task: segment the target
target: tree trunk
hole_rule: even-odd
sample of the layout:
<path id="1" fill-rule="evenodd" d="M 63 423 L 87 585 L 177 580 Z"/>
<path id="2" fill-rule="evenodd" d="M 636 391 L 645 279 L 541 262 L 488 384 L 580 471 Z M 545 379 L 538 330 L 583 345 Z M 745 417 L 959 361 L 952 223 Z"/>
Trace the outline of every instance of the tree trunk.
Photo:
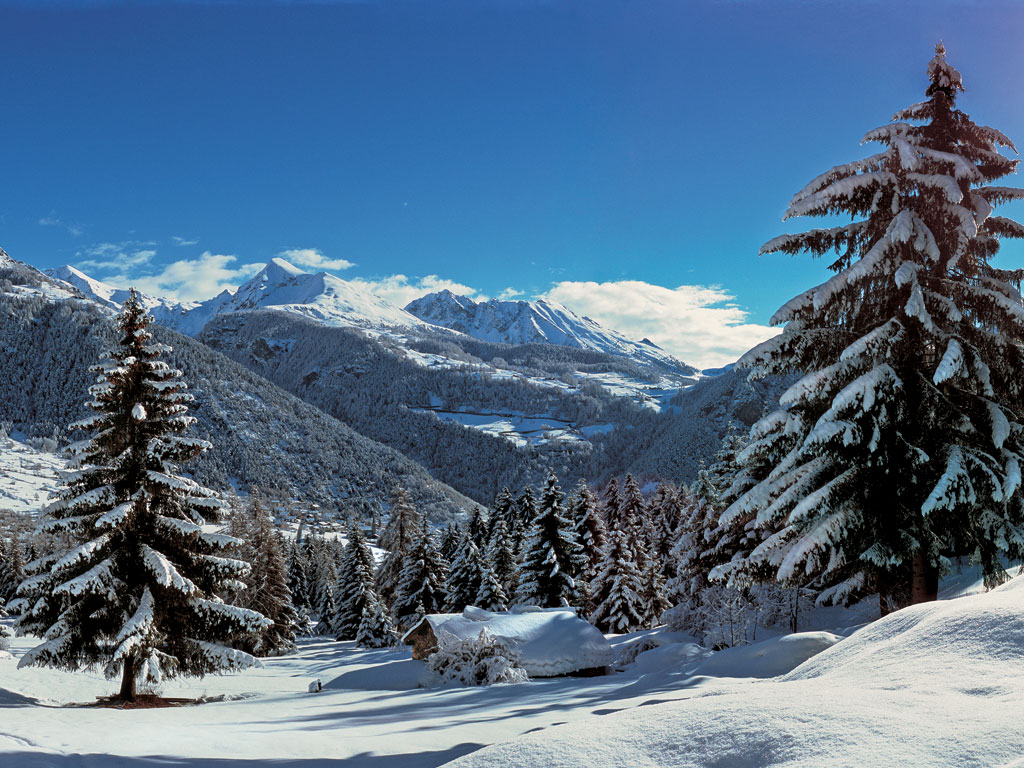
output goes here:
<path id="1" fill-rule="evenodd" d="M 923 554 L 918 553 L 914 558 L 912 564 L 911 603 L 914 604 L 937 600 L 939 574 L 937 568 L 929 563 Z"/>
<path id="2" fill-rule="evenodd" d="M 126 660 L 123 667 L 121 687 L 118 698 L 124 701 L 134 701 L 136 698 L 136 690 L 135 686 L 136 680 L 136 670 L 134 662 L 130 660 Z"/>

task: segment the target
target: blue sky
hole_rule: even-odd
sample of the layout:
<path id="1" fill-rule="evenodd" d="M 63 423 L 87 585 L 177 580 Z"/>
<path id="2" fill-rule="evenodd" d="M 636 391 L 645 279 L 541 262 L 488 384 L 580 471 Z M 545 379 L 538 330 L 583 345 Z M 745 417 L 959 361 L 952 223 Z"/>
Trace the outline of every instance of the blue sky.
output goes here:
<path id="1" fill-rule="evenodd" d="M 824 264 L 805 257 L 756 256 L 762 241 L 811 223 L 779 220 L 791 194 L 828 167 L 868 154 L 859 138 L 901 107 L 923 98 L 925 66 L 939 37 L 968 87 L 960 106 L 1023 143 L 1024 4 L 985 2 L 729 2 L 531 2 L 519 1 L 205 4 L 31 3 L 0 0 L 3 195 L 0 199 L 0 243 L 12 256 L 41 267 L 76 263 L 95 276 L 193 297 L 239 281 L 266 260 L 287 250 L 309 270 L 324 264 L 401 302 L 428 288 L 449 285 L 482 295 L 551 295 L 632 335 L 644 335 L 705 362 L 726 358 L 765 332 L 761 327 L 780 303 L 825 277 Z M 682 346 L 686 337 L 704 333 L 718 352 Z"/>

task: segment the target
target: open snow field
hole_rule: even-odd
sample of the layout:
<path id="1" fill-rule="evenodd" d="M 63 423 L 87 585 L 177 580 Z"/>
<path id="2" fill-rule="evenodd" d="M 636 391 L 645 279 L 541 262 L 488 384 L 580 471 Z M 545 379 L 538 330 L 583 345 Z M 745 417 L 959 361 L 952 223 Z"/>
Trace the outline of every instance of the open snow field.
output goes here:
<path id="1" fill-rule="evenodd" d="M 47 504 L 58 484 L 58 471 L 65 469 L 67 463 L 54 454 L 37 450 L 24 443 L 5 437 L 0 437 L 0 509 L 23 513 L 34 513 Z"/>
<path id="2" fill-rule="evenodd" d="M 19 637 L 12 642 L 12 657 L 0 659 L 0 765 L 16 767 L 251 766 L 436 766 L 461 757 L 462 766 L 698 766 L 702 768 L 757 768 L 761 766 L 1021 766 L 1024 746 L 1024 578 L 1019 577 L 997 590 L 910 608 L 851 633 L 851 628 L 775 637 L 758 644 L 710 654 L 681 635 L 650 631 L 614 639 L 617 648 L 650 637 L 662 643 L 612 675 L 595 678 L 562 678 L 480 688 L 416 688 L 425 676 L 425 664 L 410 660 L 408 649 L 366 651 L 329 640 L 304 641 L 295 655 L 267 660 L 263 669 L 166 685 L 164 695 L 220 699 L 199 706 L 129 711 L 64 706 L 112 692 L 117 686 L 95 674 L 16 668 L 17 659 L 33 642 Z M 849 611 L 821 613 L 821 618 L 861 619 Z M 326 688 L 318 694 L 306 693 L 309 681 L 319 678 Z"/>

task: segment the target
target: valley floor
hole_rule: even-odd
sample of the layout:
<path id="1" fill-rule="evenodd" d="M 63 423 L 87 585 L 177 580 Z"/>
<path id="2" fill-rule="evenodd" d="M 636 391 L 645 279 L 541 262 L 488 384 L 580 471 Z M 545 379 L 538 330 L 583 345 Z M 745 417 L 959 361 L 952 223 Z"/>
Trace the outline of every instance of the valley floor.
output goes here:
<path id="1" fill-rule="evenodd" d="M 975 585 L 949 584 L 947 595 L 967 595 L 911 608 L 857 629 L 867 614 L 828 608 L 815 618 L 846 628 L 771 637 L 759 643 L 711 654 L 678 634 L 654 631 L 613 638 L 619 652 L 632 642 L 661 643 L 611 675 L 592 678 L 562 678 L 480 688 L 419 688 L 426 666 L 410 659 L 408 648 L 370 651 L 328 640 L 304 640 L 294 655 L 266 660 L 263 669 L 165 685 L 164 696 L 207 697 L 207 704 L 186 707 L 127 711 L 69 706 L 113 692 L 117 685 L 95 674 L 15 668 L 32 639 L 14 638 L 10 655 L 0 653 L 0 765 L 21 768 L 180 766 L 223 768 L 264 765 L 317 768 L 335 765 L 425 767 L 452 761 L 481 766 L 693 766 L 697 768 L 846 765 L 998 766 L 1024 768 L 1024 736 L 1018 722 L 1024 707 L 1024 577 L 993 592 L 974 595 Z M 314 678 L 323 681 L 323 692 L 306 692 Z"/>

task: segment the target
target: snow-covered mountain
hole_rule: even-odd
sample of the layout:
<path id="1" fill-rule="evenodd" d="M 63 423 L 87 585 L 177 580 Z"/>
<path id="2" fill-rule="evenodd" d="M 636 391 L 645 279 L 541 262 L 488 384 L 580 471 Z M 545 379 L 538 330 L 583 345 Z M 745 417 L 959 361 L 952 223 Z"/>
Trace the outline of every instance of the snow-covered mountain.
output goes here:
<path id="1" fill-rule="evenodd" d="M 101 305 L 118 311 L 129 294 L 128 290 L 115 287 L 91 277 L 71 265 L 66 265 L 44 271 L 48 275 L 69 284 Z M 138 298 L 158 323 L 191 334 L 199 331 L 205 321 L 200 322 L 198 327 L 194 327 L 199 320 L 199 315 L 195 312 L 203 306 L 198 302 L 178 302 L 168 299 L 155 297 L 140 293 Z"/>
<path id="2" fill-rule="evenodd" d="M 157 322 L 189 335 L 197 335 L 211 318 L 223 313 L 263 309 L 274 309 L 304 316 L 327 325 L 371 328 L 424 326 L 423 322 L 397 306 L 354 284 L 324 272 L 308 273 L 280 258 L 274 258 L 256 275 L 233 292 L 227 291 L 203 302 L 182 302 L 142 295 L 141 299 Z M 128 290 L 116 288 L 93 278 L 69 265 L 47 271 L 49 275 L 70 284 L 102 305 L 117 309 L 128 295 Z"/>
<path id="3" fill-rule="evenodd" d="M 654 363 L 692 372 L 696 371 L 673 357 L 648 339 L 638 342 L 630 340 L 616 331 L 605 328 L 591 318 L 578 315 L 564 306 L 543 300 L 531 301 L 509 301 L 494 299 L 481 303 L 444 289 L 413 301 L 404 308 L 407 312 L 426 322 L 462 332 L 485 341 L 517 345 L 537 343 L 591 350 L 627 357 L 642 363 Z"/>
<path id="4" fill-rule="evenodd" d="M 277 309 L 301 315 L 328 325 L 368 327 L 405 327 L 422 326 L 422 322 L 401 308 L 354 284 L 324 272 L 314 274 L 305 272 L 281 258 L 273 258 L 257 275 L 241 286 L 233 296 L 218 308 L 218 312 L 234 312 L 257 309 Z"/>

